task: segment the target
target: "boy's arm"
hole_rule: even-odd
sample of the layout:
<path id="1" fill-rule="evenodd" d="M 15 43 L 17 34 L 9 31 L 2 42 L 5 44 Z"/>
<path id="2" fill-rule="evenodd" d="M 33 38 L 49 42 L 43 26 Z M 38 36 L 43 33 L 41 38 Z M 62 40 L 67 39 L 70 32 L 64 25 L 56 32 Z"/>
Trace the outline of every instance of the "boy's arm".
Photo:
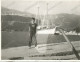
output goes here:
<path id="1" fill-rule="evenodd" d="M 37 31 L 37 26 L 38 26 L 36 22 L 36 33 Z"/>
<path id="2" fill-rule="evenodd" d="M 30 31 L 30 25 L 29 27 L 29 33 Z"/>
<path id="3" fill-rule="evenodd" d="M 30 35 L 30 23 L 29 25 L 29 37 Z"/>
<path id="4" fill-rule="evenodd" d="M 30 23 L 29 25 L 29 33 L 30 31 Z"/>

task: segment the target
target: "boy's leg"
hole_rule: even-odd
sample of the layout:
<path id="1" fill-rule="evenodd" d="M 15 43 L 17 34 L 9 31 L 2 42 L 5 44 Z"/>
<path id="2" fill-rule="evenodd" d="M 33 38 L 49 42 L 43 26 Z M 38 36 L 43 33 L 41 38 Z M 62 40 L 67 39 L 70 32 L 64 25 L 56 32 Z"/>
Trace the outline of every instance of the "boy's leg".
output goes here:
<path id="1" fill-rule="evenodd" d="M 32 39 L 32 35 L 30 35 L 29 46 L 30 47 L 31 47 Z"/>
<path id="2" fill-rule="evenodd" d="M 35 48 L 37 46 L 37 42 L 36 35 L 35 33 L 34 38 Z"/>

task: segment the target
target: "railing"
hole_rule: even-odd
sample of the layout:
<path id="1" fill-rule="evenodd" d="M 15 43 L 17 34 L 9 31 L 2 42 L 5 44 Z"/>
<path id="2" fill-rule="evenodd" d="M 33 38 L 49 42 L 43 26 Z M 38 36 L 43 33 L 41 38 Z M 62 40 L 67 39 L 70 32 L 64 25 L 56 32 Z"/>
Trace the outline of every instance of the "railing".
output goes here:
<path id="1" fill-rule="evenodd" d="M 65 39 L 68 43 L 70 47 L 74 53 L 78 60 L 80 60 L 79 54 L 78 53 L 73 45 L 67 37 L 63 30 L 61 28 L 60 31 Z"/>

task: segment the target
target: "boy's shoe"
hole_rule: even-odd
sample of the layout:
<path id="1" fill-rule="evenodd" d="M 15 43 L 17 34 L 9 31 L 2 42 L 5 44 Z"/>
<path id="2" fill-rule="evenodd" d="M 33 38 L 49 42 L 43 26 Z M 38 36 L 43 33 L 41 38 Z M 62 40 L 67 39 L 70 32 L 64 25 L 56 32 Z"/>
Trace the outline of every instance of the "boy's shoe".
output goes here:
<path id="1" fill-rule="evenodd" d="M 36 46 L 35 49 L 38 49 L 38 46 Z"/>

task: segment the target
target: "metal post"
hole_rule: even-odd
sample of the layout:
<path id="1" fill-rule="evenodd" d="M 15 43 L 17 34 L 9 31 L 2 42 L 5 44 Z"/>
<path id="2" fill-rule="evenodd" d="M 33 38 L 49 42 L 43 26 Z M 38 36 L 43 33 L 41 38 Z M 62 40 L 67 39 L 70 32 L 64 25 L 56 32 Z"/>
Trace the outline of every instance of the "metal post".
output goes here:
<path id="1" fill-rule="evenodd" d="M 40 7 L 38 7 L 38 26 L 39 24 L 39 17 L 40 19 L 39 15 L 39 11 Z"/>
<path id="2" fill-rule="evenodd" d="M 70 41 L 67 37 L 62 29 L 60 29 L 61 32 L 65 39 L 69 44 L 74 53 L 78 60 L 80 59 L 78 52 L 76 50 Z"/>
<path id="3" fill-rule="evenodd" d="M 48 2 L 47 5 L 47 28 L 49 24 L 48 19 Z"/>

